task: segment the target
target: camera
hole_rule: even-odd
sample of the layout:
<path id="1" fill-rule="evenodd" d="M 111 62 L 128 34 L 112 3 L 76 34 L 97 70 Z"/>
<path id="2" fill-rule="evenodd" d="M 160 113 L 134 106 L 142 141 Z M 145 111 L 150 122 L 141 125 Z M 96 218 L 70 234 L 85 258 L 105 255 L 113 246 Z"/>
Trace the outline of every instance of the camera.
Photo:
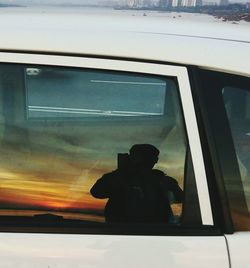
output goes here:
<path id="1" fill-rule="evenodd" d="M 118 169 L 123 170 L 127 170 L 130 166 L 130 158 L 128 153 L 118 153 L 117 158 L 117 165 Z"/>

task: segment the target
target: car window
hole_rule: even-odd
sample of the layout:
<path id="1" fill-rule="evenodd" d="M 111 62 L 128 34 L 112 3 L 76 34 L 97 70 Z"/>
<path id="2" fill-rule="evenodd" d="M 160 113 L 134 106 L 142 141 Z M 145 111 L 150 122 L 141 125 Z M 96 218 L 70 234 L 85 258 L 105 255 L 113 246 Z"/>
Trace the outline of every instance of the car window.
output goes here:
<path id="1" fill-rule="evenodd" d="M 196 186 L 178 91 L 177 78 L 142 74 L 88 69 L 7 64 L 0 64 L 1 77 L 0 81 L 1 103 L 0 118 L 1 122 L 0 137 L 1 146 L 0 169 L 1 190 L 0 203 L 0 216 L 4 224 L 19 224 L 42 227 L 55 225 L 74 226 L 103 227 L 107 221 L 108 216 L 120 215 L 119 221 L 111 222 L 117 224 L 129 223 L 144 224 L 157 224 L 181 226 L 187 224 L 201 225 L 201 218 Z M 150 164 L 154 164 L 154 171 L 144 171 Z M 102 185 L 93 190 L 101 179 Z M 143 171 L 137 172 L 143 167 Z M 155 154 L 157 149 L 159 154 Z"/>
<path id="2" fill-rule="evenodd" d="M 229 86 L 222 89 L 223 98 L 232 135 L 239 168 L 240 172 L 243 193 L 247 207 L 246 211 L 240 212 L 247 218 L 249 217 L 250 207 L 250 92 L 249 88 L 243 88 L 229 87 Z M 242 220 L 241 225 L 247 224 Z M 231 187 L 230 182 L 228 182 L 230 188 Z"/>
<path id="3" fill-rule="evenodd" d="M 197 95 L 199 95 L 201 108 L 201 113 L 205 127 L 205 136 L 206 142 L 203 144 L 206 158 L 207 170 L 214 211 L 218 216 L 218 224 L 227 232 L 231 233 L 235 230 L 240 231 L 250 230 L 249 203 L 249 126 L 249 86 L 250 82 L 249 77 L 196 68 L 195 72 L 197 83 Z"/>

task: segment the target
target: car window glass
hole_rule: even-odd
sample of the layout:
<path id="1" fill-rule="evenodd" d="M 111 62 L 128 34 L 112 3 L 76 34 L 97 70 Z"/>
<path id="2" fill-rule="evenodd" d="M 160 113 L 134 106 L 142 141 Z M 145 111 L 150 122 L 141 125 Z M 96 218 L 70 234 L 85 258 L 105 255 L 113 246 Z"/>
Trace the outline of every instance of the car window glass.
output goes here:
<path id="1" fill-rule="evenodd" d="M 68 71 L 52 68 L 26 68 L 26 77 L 28 108 L 28 118 L 78 117 L 109 117 L 122 116 L 126 117 L 131 116 L 158 116 L 164 114 L 164 102 L 166 90 L 166 86 L 170 87 L 169 82 L 151 77 L 146 77 L 121 74 L 104 73 L 96 71 Z"/>
<path id="2" fill-rule="evenodd" d="M 125 221 L 147 224 L 159 223 L 179 225 L 184 224 L 201 224 L 200 213 L 195 182 L 178 92 L 178 86 L 175 78 L 150 75 L 72 68 L 17 65 L 11 64 L 0 64 L 0 93 L 1 98 L 0 123 L 0 140 L 1 144 L 0 171 L 1 188 L 0 205 L 0 217 L 6 223 L 15 219 L 16 224 L 21 220 L 35 226 L 44 222 L 49 226 L 53 223 L 66 225 L 97 224 L 103 225 L 107 219 L 106 215 L 109 197 L 91 195 L 91 189 L 104 174 L 108 174 L 107 182 L 115 180 L 115 186 L 111 183 L 107 189 L 120 188 L 114 192 L 119 200 L 118 210 L 123 216 L 121 223 Z M 154 158 L 155 170 L 150 177 L 145 173 L 130 173 L 125 175 L 113 176 L 112 170 L 116 172 L 120 161 L 126 165 L 138 167 L 141 157 L 144 159 L 143 166 L 148 165 L 152 158 L 146 158 L 148 148 L 138 152 L 143 156 L 132 156 L 131 148 L 137 144 L 145 144 L 156 147 L 160 153 L 158 157 Z M 133 211 L 132 207 L 140 207 L 147 212 L 138 217 L 139 209 Z M 138 181 L 141 177 L 145 178 L 142 185 Z M 130 158 L 126 163 L 127 153 Z M 129 212 L 125 212 L 129 205 Z"/>
<path id="3" fill-rule="evenodd" d="M 226 109 L 233 138 L 236 153 L 244 192 L 244 194 L 248 209 L 248 213 L 250 210 L 250 91 L 246 89 L 237 88 L 231 87 L 225 87 L 223 90 L 223 98 Z"/>

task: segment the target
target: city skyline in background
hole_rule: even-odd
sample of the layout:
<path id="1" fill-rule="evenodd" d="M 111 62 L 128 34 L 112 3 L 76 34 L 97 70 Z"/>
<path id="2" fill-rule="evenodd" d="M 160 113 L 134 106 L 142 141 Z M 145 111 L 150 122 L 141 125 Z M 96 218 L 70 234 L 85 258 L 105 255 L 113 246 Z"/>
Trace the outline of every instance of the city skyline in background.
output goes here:
<path id="1" fill-rule="evenodd" d="M 154 5 L 154 6 L 158 5 L 163 7 L 168 1 L 166 0 L 0 0 L 0 4 L 24 5 L 87 5 L 110 6 L 121 5 L 125 6 L 126 5 L 131 7 L 136 6 L 147 6 Z M 183 6 L 194 6 L 197 1 L 198 0 L 172 0 L 173 6 L 177 6 L 181 2 Z M 202 3 L 205 4 L 216 4 L 220 5 L 223 0 L 203 0 Z M 246 0 L 224 0 L 225 2 L 230 3 L 246 3 L 250 1 Z"/>

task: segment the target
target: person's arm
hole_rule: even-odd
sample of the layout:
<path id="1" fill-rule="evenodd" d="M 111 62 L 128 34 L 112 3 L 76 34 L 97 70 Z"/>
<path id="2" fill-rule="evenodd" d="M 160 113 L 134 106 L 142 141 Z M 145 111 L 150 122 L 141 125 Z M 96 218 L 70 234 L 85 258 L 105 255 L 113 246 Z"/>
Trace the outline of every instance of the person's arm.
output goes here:
<path id="1" fill-rule="evenodd" d="M 109 198 L 112 194 L 116 192 L 116 191 L 118 180 L 117 175 L 116 177 L 115 172 L 114 172 L 103 175 L 100 179 L 99 178 L 96 182 L 92 187 L 90 191 L 90 192 L 93 197 L 102 199 L 105 198 Z"/>
<path id="2" fill-rule="evenodd" d="M 184 194 L 183 190 L 179 187 L 178 183 L 174 178 L 170 177 L 167 176 L 166 178 L 168 182 L 167 185 L 168 183 L 168 190 L 172 192 L 174 196 L 174 203 L 182 203 L 184 199 Z"/>

